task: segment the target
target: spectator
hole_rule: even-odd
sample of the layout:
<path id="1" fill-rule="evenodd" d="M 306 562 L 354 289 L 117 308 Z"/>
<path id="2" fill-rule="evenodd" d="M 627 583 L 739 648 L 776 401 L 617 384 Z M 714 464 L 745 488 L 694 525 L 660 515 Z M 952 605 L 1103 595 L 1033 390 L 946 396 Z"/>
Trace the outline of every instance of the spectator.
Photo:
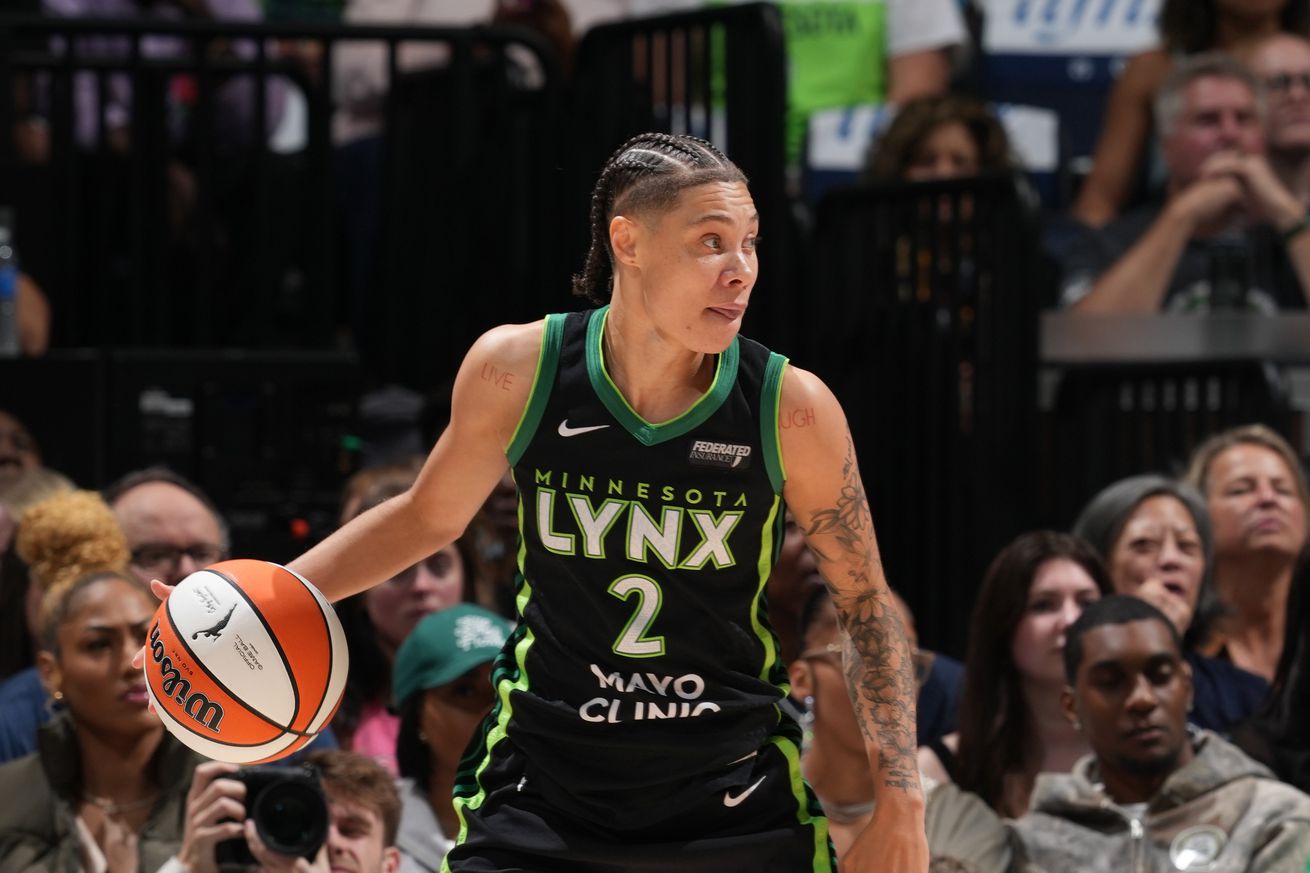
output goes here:
<path id="1" fill-rule="evenodd" d="M 887 103 L 903 106 L 916 97 L 946 93 L 952 73 L 952 50 L 964 42 L 966 34 L 958 5 L 950 0 L 779 0 L 785 34 L 788 68 L 787 156 L 791 164 L 800 166 L 809 116 L 820 109 Z M 685 8 L 721 4 L 720 0 L 640 0 L 633 11 L 646 14 Z"/>
<path id="2" fill-rule="evenodd" d="M 1232 613 L 1220 622 L 1205 651 L 1270 681 L 1273 677 L 1285 635 L 1286 605 L 1298 555 L 1306 545 L 1308 493 L 1305 477 L 1296 454 L 1282 437 L 1263 425 L 1248 425 L 1223 432 L 1202 443 L 1193 453 L 1186 479 L 1205 496 L 1214 528 L 1215 548 L 1214 580 L 1219 597 Z"/>
<path id="3" fill-rule="evenodd" d="M 403 804 L 396 844 L 402 855 L 401 873 L 437 873 L 461 826 L 452 799 L 457 771 L 465 749 L 495 700 L 491 680 L 492 664 L 512 629 L 512 624 L 494 613 L 472 604 L 458 604 L 422 618 L 396 654 L 392 698 L 393 709 L 401 716 L 396 752 Z"/>
<path id="4" fill-rule="evenodd" d="M 1103 128 L 1095 150 L 1092 172 L 1082 187 L 1073 209 L 1075 217 L 1090 225 L 1098 227 L 1117 217 L 1128 202 L 1147 149 L 1152 126 L 1152 102 L 1157 99 L 1157 91 L 1184 58 L 1218 49 L 1244 62 L 1261 40 L 1276 33 L 1310 34 L 1310 8 L 1299 0 L 1271 0 L 1254 4 L 1237 0 L 1164 0 L 1158 21 L 1162 46 L 1131 57 L 1110 95 L 1103 114 Z M 1157 113 L 1155 136 L 1163 138 Z"/>
<path id="5" fill-rule="evenodd" d="M 105 569 L 87 573 L 68 572 L 55 579 L 42 604 L 41 678 L 63 711 L 41 730 L 40 751 L 0 766 L 0 795 L 8 799 L 0 807 L 0 870 L 94 870 L 116 873 L 156 870 L 177 848 L 182 837 L 185 791 L 199 757 L 171 737 L 147 706 L 148 694 L 141 672 L 131 666 L 157 605 L 147 587 L 124 571 Z"/>
<path id="6" fill-rule="evenodd" d="M 1261 82 L 1266 103 L 1266 138 L 1270 163 L 1280 181 L 1304 207 L 1310 206 L 1310 40 L 1298 35 L 1280 34 L 1263 41 L 1256 49 L 1251 59 L 1251 67 Z"/>
<path id="7" fill-rule="evenodd" d="M 1248 870 L 1266 873 L 1303 873 L 1310 850 L 1310 797 L 1276 780 L 1269 771 L 1211 732 L 1188 733 L 1186 714 L 1191 698 L 1191 672 L 1183 658 L 1180 637 L 1165 615 L 1141 598 L 1113 595 L 1091 605 L 1069 630 L 1064 654 L 1069 685 L 1061 696 L 1067 718 L 1086 736 L 1092 751 L 1070 774 L 1046 774 L 1038 780 L 1031 811 L 1014 825 L 1031 864 L 1046 873 L 1093 873 L 1133 869 Z"/>
<path id="8" fill-rule="evenodd" d="M 1310 703 L 1310 670 L 1305 663 L 1310 656 L 1310 578 L 1310 553 L 1303 553 L 1295 580 L 1290 589 L 1284 642 L 1276 674 L 1266 704 L 1254 718 L 1233 731 L 1233 741 L 1251 756 L 1272 769 L 1279 778 L 1303 791 L 1310 792 L 1310 724 L 1305 717 L 1306 708 Z"/>
<path id="9" fill-rule="evenodd" d="M 1108 313 L 1151 313 L 1162 310 L 1252 309 L 1265 312 L 1306 306 L 1304 291 L 1310 277 L 1310 226 L 1301 203 L 1278 181 L 1265 158 L 1257 81 L 1246 68 L 1224 55 L 1211 52 L 1182 62 L 1161 87 L 1156 99 L 1157 127 L 1168 172 L 1165 201 L 1137 210 L 1075 241 L 1066 255 L 1062 302 L 1078 311 Z"/>
<path id="10" fill-rule="evenodd" d="M 992 113 L 978 101 L 961 95 L 948 94 L 919 97 L 905 104 L 871 149 L 865 169 L 865 178 L 869 181 L 888 181 L 899 180 L 924 181 L 1011 171 L 1014 167 L 1005 130 Z"/>
<path id="11" fill-rule="evenodd" d="M 332 749 L 313 752 L 304 761 L 317 772 L 327 802 L 329 823 L 326 841 L 311 865 L 304 859 L 290 859 L 272 852 L 262 843 L 251 821 L 245 819 L 243 782 L 222 778 L 238 769 L 235 765 L 211 761 L 197 767 L 187 797 L 186 825 L 178 852 L 158 873 L 218 873 L 214 847 L 222 840 L 244 838 L 261 871 L 293 870 L 297 873 L 326 873 L 330 870 L 357 873 L 396 873 L 401 860 L 395 845 L 401 803 L 389 773 L 365 756 L 342 750 Z"/>
<path id="12" fill-rule="evenodd" d="M 41 455 L 35 440 L 20 420 L 8 412 L 0 408 L 0 490 L 12 484 L 24 470 L 38 468 L 41 464 Z"/>
<path id="13" fill-rule="evenodd" d="M 29 608 L 30 573 L 26 564 L 11 547 L 18 520 L 27 509 L 54 494 L 72 490 L 72 483 L 62 475 L 47 468 L 24 469 L 8 486 L 0 487 L 0 681 L 33 665 L 36 651 L 35 636 L 36 620 L 34 606 Z M 0 697 L 0 709 L 4 699 Z"/>
<path id="14" fill-rule="evenodd" d="M 104 494 L 118 518 L 132 550 L 130 569 L 144 583 L 156 578 L 173 586 L 195 571 L 225 558 L 229 548 L 228 528 L 216 507 L 202 491 L 183 477 L 164 467 L 151 467 L 127 474 L 104 490 Z"/>
<path id="15" fill-rule="evenodd" d="M 343 700 L 332 725 L 346 747 L 372 756 L 394 774 L 398 772 L 395 755 L 400 719 L 386 708 L 390 698 L 393 661 L 401 644 L 425 615 L 471 600 L 476 587 L 474 556 L 467 536 L 381 584 L 336 604 L 351 653 L 351 661 Z M 408 467 L 397 467 L 378 475 L 372 488 L 362 493 L 356 506 L 356 516 L 406 492 L 414 481 L 414 473 L 403 473 Z"/>
<path id="16" fill-rule="evenodd" d="M 1223 733 L 1252 714 L 1263 701 L 1269 687 L 1265 680 L 1226 661 L 1204 657 L 1197 649 L 1207 639 L 1209 626 L 1222 610 L 1212 585 L 1213 541 L 1209 516 L 1203 499 L 1192 487 L 1155 475 L 1140 475 L 1118 481 L 1095 495 L 1074 524 L 1073 533 L 1086 539 L 1104 558 L 1115 592 L 1136 596 L 1153 604 L 1169 618 L 1184 641 L 1184 657 L 1193 673 L 1194 703 L 1188 719 L 1197 726 Z"/>
<path id="17" fill-rule="evenodd" d="M 920 769 L 937 782 L 953 781 L 963 789 L 975 793 L 1002 816 L 1015 817 L 1027 809 L 1029 795 L 1038 772 L 1066 772 L 1087 749 L 1084 741 L 1061 716 L 1059 694 L 1063 682 L 1060 661 L 1066 630 L 1086 605 L 1110 590 L 1106 573 L 1092 547 L 1068 534 L 1041 531 L 1022 535 L 997 554 L 985 577 L 971 618 L 958 732 L 919 749 Z"/>
<path id="18" fill-rule="evenodd" d="M 101 568 L 124 568 L 129 558 L 129 548 L 112 512 L 98 495 L 84 491 L 55 493 L 24 512 L 15 542 L 15 550 L 29 570 L 30 582 L 22 614 L 34 639 L 42 646 L 40 608 L 56 583 L 63 577 L 81 577 Z M 19 671 L 0 684 L 0 761 L 8 761 L 36 751 L 38 729 L 51 718 L 50 698 L 35 666 Z"/>

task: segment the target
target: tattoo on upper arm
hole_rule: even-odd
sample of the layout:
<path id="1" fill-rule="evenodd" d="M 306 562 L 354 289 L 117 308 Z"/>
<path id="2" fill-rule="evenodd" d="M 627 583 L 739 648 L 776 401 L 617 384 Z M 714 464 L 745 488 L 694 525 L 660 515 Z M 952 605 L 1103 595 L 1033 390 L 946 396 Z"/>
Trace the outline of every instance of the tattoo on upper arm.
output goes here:
<path id="1" fill-rule="evenodd" d="M 915 704 L 917 690 L 903 623 L 882 575 L 867 499 L 858 471 L 853 444 L 848 434 L 842 489 L 835 505 L 812 514 L 805 535 L 830 584 L 834 573 L 846 576 L 846 583 L 831 586 L 833 599 L 845 629 L 846 670 L 857 719 L 866 735 L 877 744 L 885 787 L 918 791 Z"/>
<path id="2" fill-rule="evenodd" d="M 509 391 L 516 376 L 511 372 L 499 370 L 495 365 L 488 363 L 484 363 L 481 369 L 480 378 L 485 381 L 491 382 L 493 386 L 498 387 L 502 390 Z"/>
<path id="3" fill-rule="evenodd" d="M 809 427 L 815 424 L 815 411 L 813 407 L 803 407 L 779 412 L 779 428 L 783 430 Z"/>

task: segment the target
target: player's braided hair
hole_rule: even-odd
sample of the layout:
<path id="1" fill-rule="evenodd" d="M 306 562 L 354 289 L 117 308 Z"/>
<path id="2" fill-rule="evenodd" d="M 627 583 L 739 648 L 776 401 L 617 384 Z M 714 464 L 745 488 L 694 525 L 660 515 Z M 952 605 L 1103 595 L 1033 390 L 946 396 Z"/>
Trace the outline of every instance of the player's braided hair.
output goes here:
<path id="1" fill-rule="evenodd" d="M 745 175 L 713 144 L 693 136 L 645 132 L 627 141 L 607 161 L 593 189 L 590 210 L 590 246 L 582 272 L 573 278 L 573 293 L 599 303 L 606 303 L 612 294 L 613 256 L 609 241 L 609 224 L 616 214 L 634 214 L 667 209 L 684 189 L 709 182 L 747 182 Z"/>

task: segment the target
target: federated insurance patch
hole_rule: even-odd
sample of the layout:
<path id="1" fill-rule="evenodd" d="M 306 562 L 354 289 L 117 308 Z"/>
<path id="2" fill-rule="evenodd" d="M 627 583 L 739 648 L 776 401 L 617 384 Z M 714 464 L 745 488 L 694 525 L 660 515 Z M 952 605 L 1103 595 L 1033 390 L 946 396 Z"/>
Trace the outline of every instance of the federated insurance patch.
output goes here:
<path id="1" fill-rule="evenodd" d="M 750 467 L 752 455 L 752 445 L 729 443 L 709 440 L 696 439 L 691 442 L 688 459 L 693 466 L 720 469 L 746 470 Z"/>
<path id="2" fill-rule="evenodd" d="M 1176 835 L 1170 845 L 1169 854 L 1173 869 L 1190 873 L 1206 873 L 1213 870 L 1227 841 L 1227 834 L 1221 829 L 1212 825 L 1200 825 L 1185 829 Z"/>

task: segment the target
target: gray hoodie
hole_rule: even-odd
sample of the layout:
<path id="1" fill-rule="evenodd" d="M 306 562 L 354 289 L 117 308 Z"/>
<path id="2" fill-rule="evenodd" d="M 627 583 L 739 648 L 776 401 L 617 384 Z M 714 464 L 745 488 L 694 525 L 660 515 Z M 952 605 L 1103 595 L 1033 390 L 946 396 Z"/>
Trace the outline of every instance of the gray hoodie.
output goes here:
<path id="1" fill-rule="evenodd" d="M 1172 870 L 1199 873 L 1306 873 L 1310 850 L 1310 797 L 1276 779 L 1270 771 L 1207 730 L 1193 738 L 1195 758 L 1170 776 L 1140 815 L 1113 803 L 1099 783 L 1094 755 L 1083 758 L 1070 774 L 1045 774 L 1038 777 L 1029 812 L 1013 824 L 1027 858 L 1015 866 L 1026 873 L 1165 873 Z"/>

